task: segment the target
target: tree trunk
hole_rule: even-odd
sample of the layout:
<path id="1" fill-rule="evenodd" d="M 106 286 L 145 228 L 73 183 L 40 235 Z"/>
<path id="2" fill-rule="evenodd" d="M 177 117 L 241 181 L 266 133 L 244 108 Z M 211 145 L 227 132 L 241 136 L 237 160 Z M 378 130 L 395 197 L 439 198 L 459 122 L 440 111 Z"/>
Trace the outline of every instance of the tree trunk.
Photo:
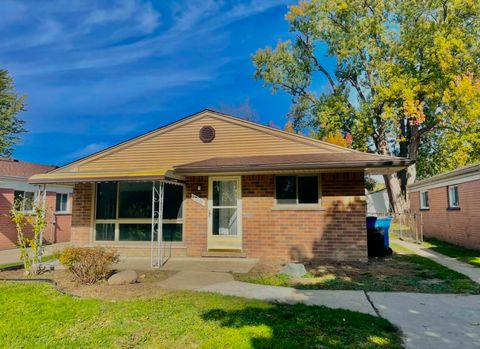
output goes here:
<path id="1" fill-rule="evenodd" d="M 407 187 L 415 182 L 416 176 L 416 164 L 412 164 L 406 169 L 390 175 L 383 175 L 390 203 L 391 209 L 396 213 L 404 213 L 410 211 L 410 203 L 407 191 Z M 414 126 L 409 127 L 410 139 L 407 146 L 404 145 L 403 150 L 409 152 L 406 154 L 402 152 L 401 156 L 406 157 L 412 160 L 417 160 L 418 150 L 420 143 L 420 135 L 418 131 L 418 126 L 414 125 Z M 380 144 L 380 152 L 384 155 L 389 155 L 386 145 Z"/>

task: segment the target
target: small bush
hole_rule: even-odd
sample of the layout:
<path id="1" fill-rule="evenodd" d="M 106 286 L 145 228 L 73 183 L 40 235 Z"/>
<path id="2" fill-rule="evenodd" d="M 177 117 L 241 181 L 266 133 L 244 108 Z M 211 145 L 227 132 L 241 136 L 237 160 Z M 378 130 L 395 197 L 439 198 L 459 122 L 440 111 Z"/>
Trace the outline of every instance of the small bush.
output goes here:
<path id="1" fill-rule="evenodd" d="M 104 248 L 96 247 L 92 248 L 76 247 L 66 247 L 59 256 L 59 261 L 71 272 L 80 283 L 87 284 L 93 284 L 100 280 L 108 277 L 111 271 L 110 266 L 119 261 L 119 256 L 115 250 L 108 250 Z"/>

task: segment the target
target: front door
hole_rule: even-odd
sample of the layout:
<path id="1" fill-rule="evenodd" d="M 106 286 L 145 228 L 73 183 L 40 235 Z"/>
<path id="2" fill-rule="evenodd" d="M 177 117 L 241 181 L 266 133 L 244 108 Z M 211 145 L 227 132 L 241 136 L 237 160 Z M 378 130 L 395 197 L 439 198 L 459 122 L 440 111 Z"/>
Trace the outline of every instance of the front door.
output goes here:
<path id="1" fill-rule="evenodd" d="M 208 250 L 241 250 L 242 246 L 241 217 L 242 219 L 241 200 L 241 177 L 209 177 L 208 222 Z"/>

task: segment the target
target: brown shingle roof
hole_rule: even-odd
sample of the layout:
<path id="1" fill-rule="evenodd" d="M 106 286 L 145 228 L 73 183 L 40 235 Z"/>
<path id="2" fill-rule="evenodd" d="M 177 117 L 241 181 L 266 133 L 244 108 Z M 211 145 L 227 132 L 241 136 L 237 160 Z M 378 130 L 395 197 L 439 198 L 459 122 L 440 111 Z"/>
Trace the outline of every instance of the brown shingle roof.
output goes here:
<path id="1" fill-rule="evenodd" d="M 314 169 L 337 168 L 358 168 L 381 167 L 391 166 L 392 167 L 404 167 L 413 163 L 413 161 L 403 158 L 384 156 L 373 154 L 356 152 L 350 153 L 329 153 L 307 154 L 283 155 L 252 156 L 242 157 L 218 157 L 191 163 L 175 166 L 175 172 L 180 174 L 185 173 L 229 171 L 269 170 L 282 169 Z"/>
<path id="2" fill-rule="evenodd" d="M 44 173 L 51 171 L 57 167 L 53 166 L 31 163 L 10 158 L 0 157 L 0 177 L 10 177 L 23 178 L 27 179 L 31 176 L 35 174 Z"/>

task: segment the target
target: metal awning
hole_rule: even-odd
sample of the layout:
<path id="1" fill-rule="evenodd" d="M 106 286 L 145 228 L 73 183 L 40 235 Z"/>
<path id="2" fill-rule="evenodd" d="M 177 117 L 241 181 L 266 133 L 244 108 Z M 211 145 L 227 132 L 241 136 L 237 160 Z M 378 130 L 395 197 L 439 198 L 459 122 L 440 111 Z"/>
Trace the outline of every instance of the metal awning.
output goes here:
<path id="1" fill-rule="evenodd" d="M 90 182 L 115 181 L 142 181 L 163 180 L 182 181 L 184 177 L 172 174 L 170 170 L 151 170 L 149 171 L 102 171 L 88 172 L 84 171 L 72 172 L 53 172 L 42 174 L 38 174 L 31 177 L 30 176 L 29 183 L 34 184 L 52 184 L 50 183 L 61 184 L 81 183 Z"/>

